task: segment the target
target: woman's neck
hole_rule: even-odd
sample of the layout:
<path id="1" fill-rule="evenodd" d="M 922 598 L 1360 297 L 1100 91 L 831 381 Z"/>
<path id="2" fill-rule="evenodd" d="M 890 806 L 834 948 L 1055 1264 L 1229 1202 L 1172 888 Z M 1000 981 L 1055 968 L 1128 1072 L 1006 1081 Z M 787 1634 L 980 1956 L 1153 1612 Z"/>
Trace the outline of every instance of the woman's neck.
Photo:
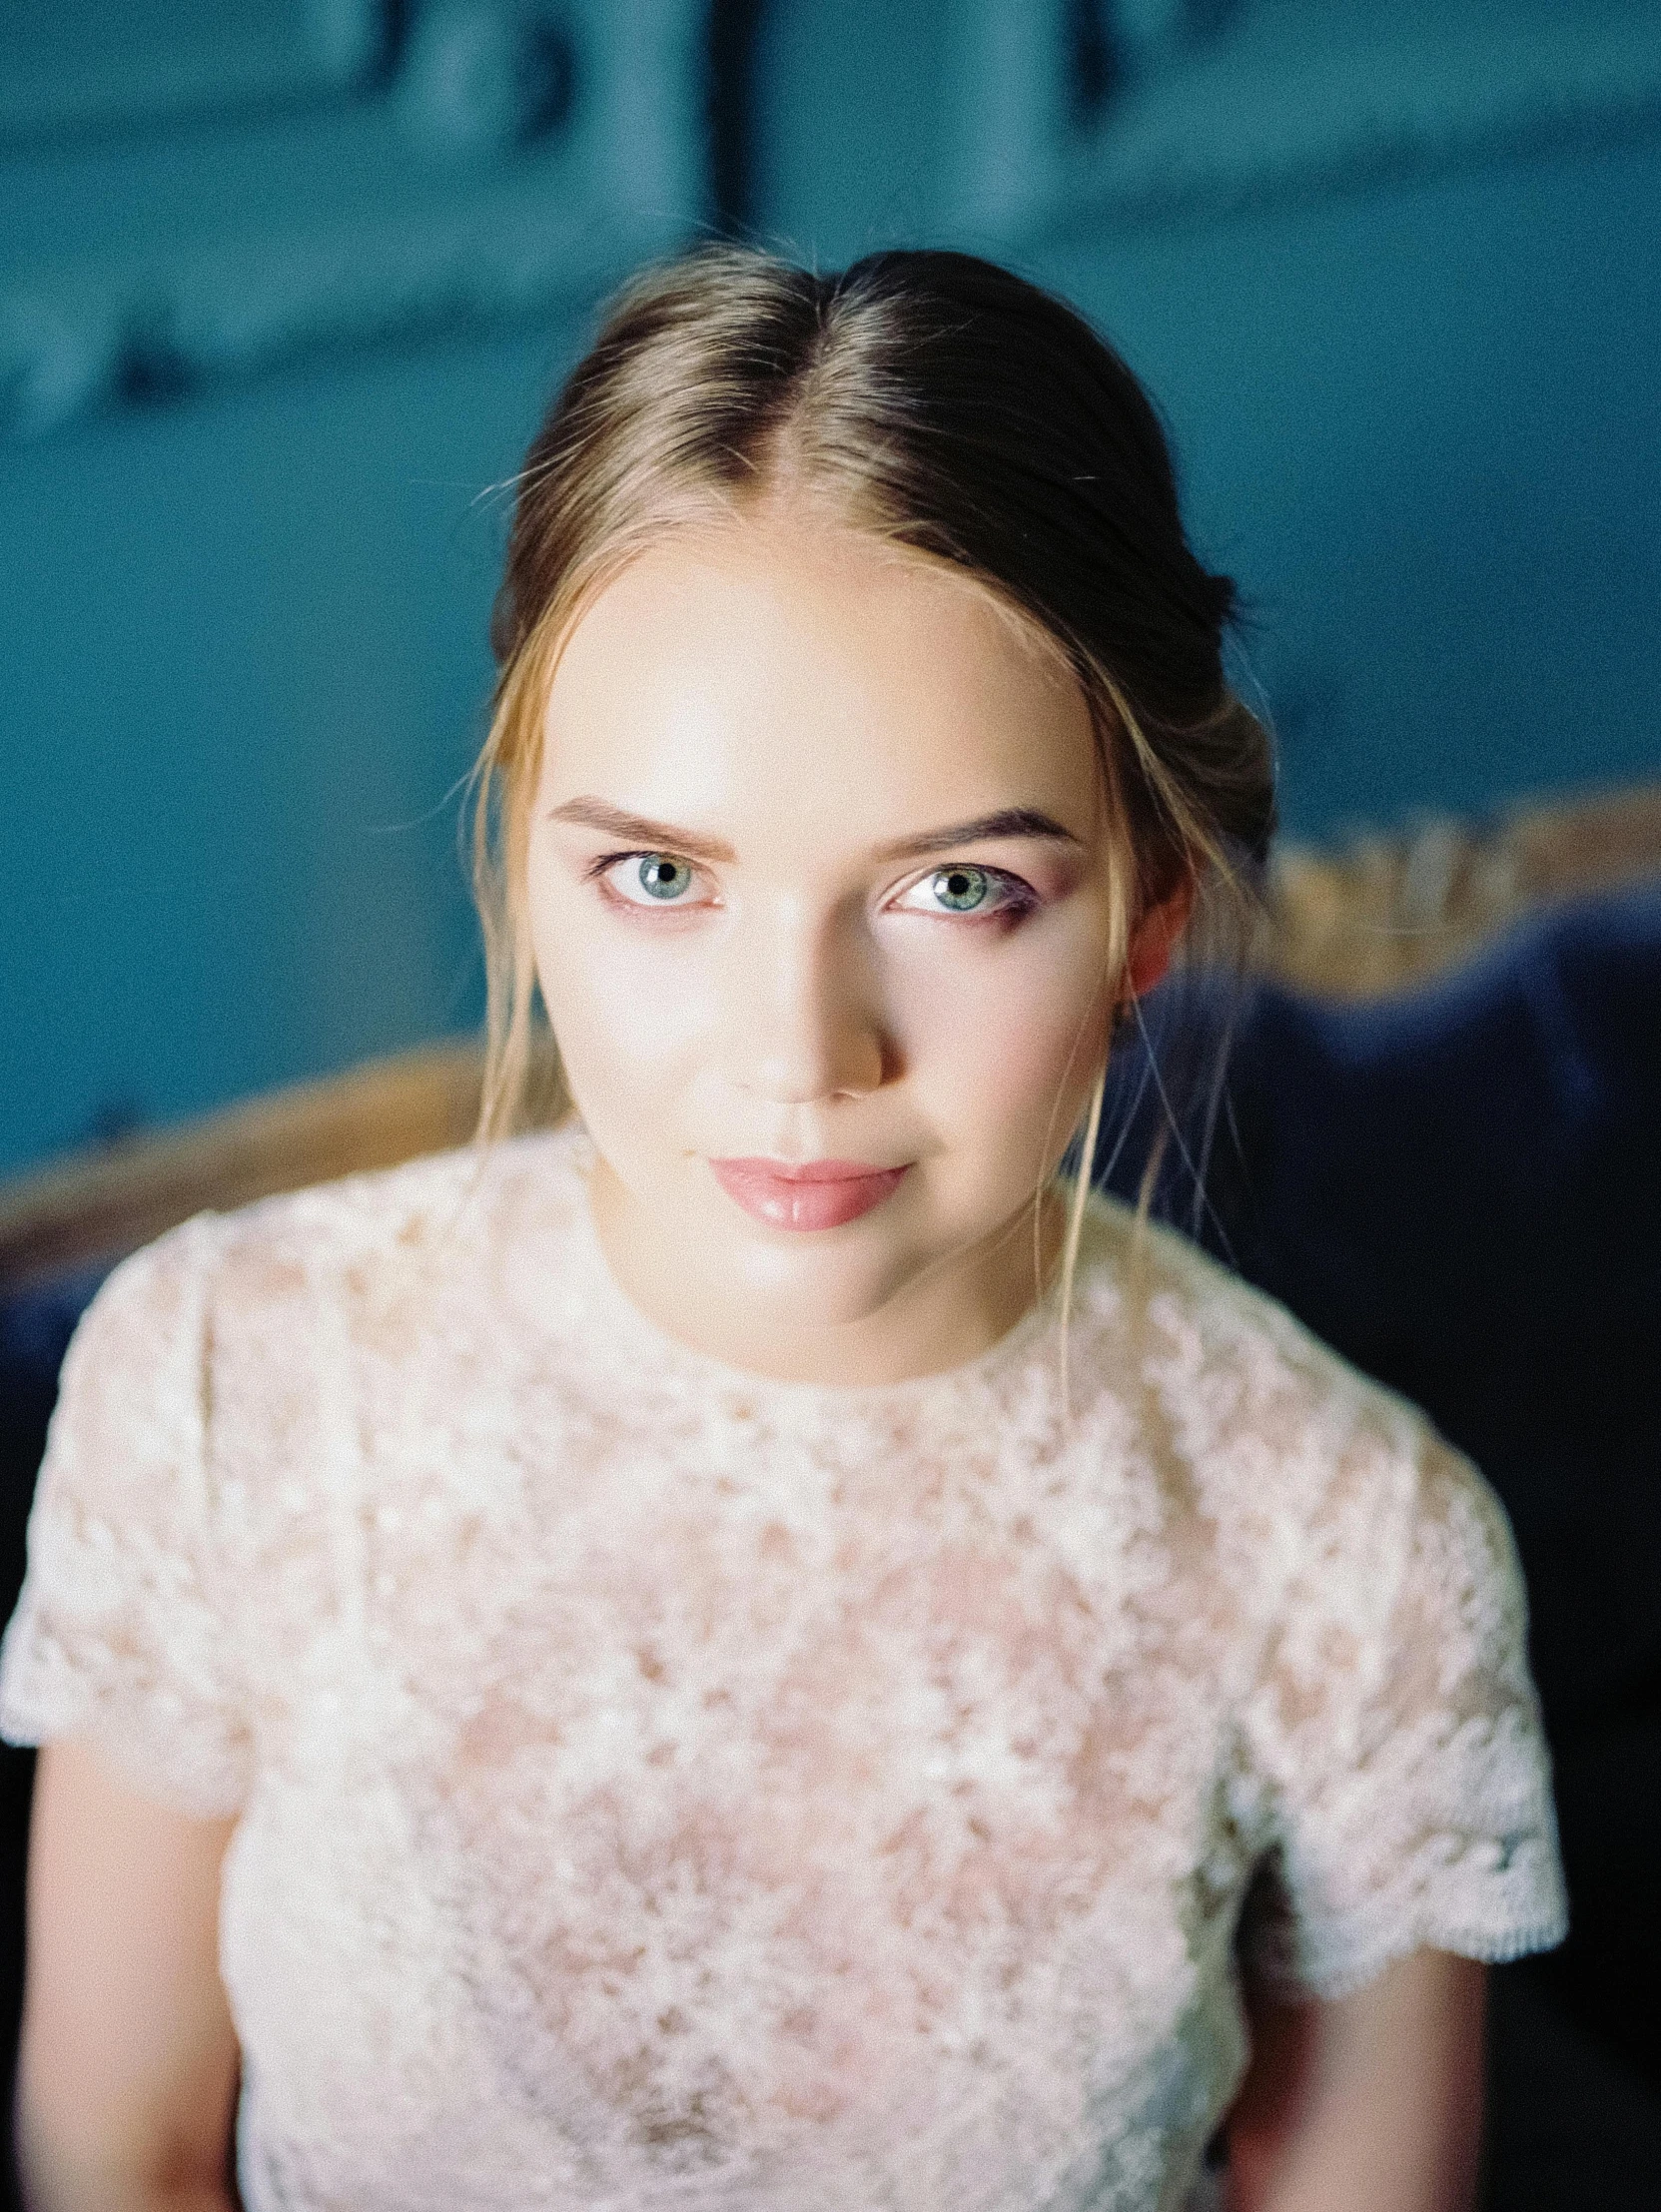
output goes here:
<path id="1" fill-rule="evenodd" d="M 596 1158 L 588 1180 L 589 1207 L 600 1251 L 618 1288 L 646 1318 L 676 1342 L 726 1365 L 776 1380 L 836 1387 L 878 1387 L 950 1370 L 977 1359 L 1019 1324 L 1054 1279 L 1065 1238 L 1068 1201 L 1065 1192 L 1049 1189 L 975 1243 L 943 1256 L 861 1311 L 828 1319 L 771 1289 L 765 1280 L 747 1280 L 699 1266 L 696 1254 L 682 1249 L 666 1268 L 664 1223 L 644 1212 L 603 1160 Z"/>

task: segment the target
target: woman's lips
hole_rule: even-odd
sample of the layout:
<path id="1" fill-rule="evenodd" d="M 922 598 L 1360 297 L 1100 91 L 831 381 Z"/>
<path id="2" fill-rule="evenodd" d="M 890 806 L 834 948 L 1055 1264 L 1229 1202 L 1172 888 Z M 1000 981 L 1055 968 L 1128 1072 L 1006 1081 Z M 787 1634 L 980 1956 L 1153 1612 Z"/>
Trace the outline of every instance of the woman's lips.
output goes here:
<path id="1" fill-rule="evenodd" d="M 883 1202 L 908 1170 L 908 1165 L 883 1170 L 861 1162 L 827 1159 L 795 1164 L 762 1157 L 711 1159 L 712 1171 L 723 1190 L 754 1217 L 771 1226 L 802 1230 L 822 1230 L 846 1224 Z"/>

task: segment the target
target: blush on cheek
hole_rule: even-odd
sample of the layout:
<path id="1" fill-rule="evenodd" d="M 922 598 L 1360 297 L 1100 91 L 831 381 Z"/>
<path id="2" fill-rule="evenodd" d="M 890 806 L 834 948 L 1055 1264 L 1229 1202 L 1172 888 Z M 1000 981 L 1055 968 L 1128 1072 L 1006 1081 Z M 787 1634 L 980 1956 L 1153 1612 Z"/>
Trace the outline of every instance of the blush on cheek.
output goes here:
<path id="1" fill-rule="evenodd" d="M 600 1057 L 637 1071 L 678 1056 L 707 1023 L 709 1014 L 697 967 L 669 932 L 652 939 L 641 924 L 604 913 L 591 892 L 548 897 L 532 923 L 537 974 L 556 1034 L 568 1032 L 573 1052 L 579 1038 L 586 1058 Z"/>
<path id="2" fill-rule="evenodd" d="M 1037 1021 L 1014 1020 L 1003 1033 L 998 1061 L 989 1074 L 985 1111 L 998 1123 L 1010 1148 L 1039 1172 L 1058 1161 L 1087 1104 L 1106 1042 L 1100 1023 L 1087 1024 L 1082 1036 L 1077 1018 L 1064 1029 Z"/>
<path id="3" fill-rule="evenodd" d="M 618 1070 L 643 1077 L 676 1069 L 707 1034 L 711 1015 L 696 977 L 644 963 L 617 960 L 597 963 L 574 980 L 566 998 L 592 1052 L 609 1060 Z"/>
<path id="4" fill-rule="evenodd" d="M 684 977 L 678 990 L 662 962 L 639 957 L 635 948 L 606 941 L 607 933 L 581 927 L 585 917 L 554 912 L 538 915 L 534 935 L 537 975 L 570 1090 L 591 1135 L 609 1151 L 621 1142 L 632 1156 L 653 1150 L 664 1137 L 678 1150 L 669 1127 L 683 1089 L 684 1063 L 704 1017 L 693 980 Z"/>
<path id="5" fill-rule="evenodd" d="M 1034 949 L 1056 956 L 988 964 L 958 979 L 933 978 L 934 990 L 911 992 L 906 1013 L 907 1058 L 919 1088 L 929 1097 L 933 1114 L 971 1146 L 994 1145 L 1021 1159 L 1024 1172 L 1046 1152 L 1058 1157 L 1090 1094 L 1107 1042 L 1106 992 L 1101 982 L 1103 966 L 1093 944 Z"/>

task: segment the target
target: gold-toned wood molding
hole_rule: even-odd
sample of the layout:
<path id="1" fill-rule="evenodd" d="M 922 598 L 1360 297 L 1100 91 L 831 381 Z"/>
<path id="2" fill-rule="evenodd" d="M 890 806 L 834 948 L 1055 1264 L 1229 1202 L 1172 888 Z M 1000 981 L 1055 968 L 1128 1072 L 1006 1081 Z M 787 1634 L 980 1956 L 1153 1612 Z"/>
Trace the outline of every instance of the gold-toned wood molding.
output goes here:
<path id="1" fill-rule="evenodd" d="M 1401 990 L 1458 966 L 1510 925 L 1535 911 L 1652 877 L 1661 879 L 1661 783 L 1510 809 L 1481 824 L 1434 817 L 1402 833 L 1361 835 L 1345 849 L 1288 846 L 1275 860 L 1269 887 L 1269 921 L 1261 957 L 1265 972 L 1301 991 L 1333 1000 L 1363 1000 Z"/>
<path id="2" fill-rule="evenodd" d="M 205 1207 L 226 1210 L 281 1191 L 404 1160 L 464 1142 L 471 1136 L 478 1111 L 480 1059 L 472 1043 L 457 1043 L 379 1060 L 337 1076 L 279 1090 L 157 1132 L 137 1135 L 93 1152 L 72 1155 L 0 1188 L 0 1283 L 20 1283 L 128 1252 Z"/>

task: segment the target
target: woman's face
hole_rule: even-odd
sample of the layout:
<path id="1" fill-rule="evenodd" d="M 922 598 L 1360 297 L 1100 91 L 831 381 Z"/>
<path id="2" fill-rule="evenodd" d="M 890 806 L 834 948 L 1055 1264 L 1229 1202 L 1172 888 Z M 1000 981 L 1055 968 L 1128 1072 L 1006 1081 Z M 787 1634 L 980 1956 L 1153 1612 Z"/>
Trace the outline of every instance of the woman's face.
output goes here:
<path id="1" fill-rule="evenodd" d="M 572 1094 L 598 1156 L 590 1196 L 601 1243 L 625 1291 L 670 1333 L 735 1365 L 803 1380 L 879 1382 L 954 1364 L 994 1342 L 1034 1295 L 1033 1203 L 1088 1100 L 1120 981 L 1108 971 L 1115 889 L 1091 722 L 1081 693 L 981 588 L 814 515 L 778 511 L 667 535 L 602 589 L 573 628 L 552 681 L 528 851 L 529 909 L 537 973 Z"/>

